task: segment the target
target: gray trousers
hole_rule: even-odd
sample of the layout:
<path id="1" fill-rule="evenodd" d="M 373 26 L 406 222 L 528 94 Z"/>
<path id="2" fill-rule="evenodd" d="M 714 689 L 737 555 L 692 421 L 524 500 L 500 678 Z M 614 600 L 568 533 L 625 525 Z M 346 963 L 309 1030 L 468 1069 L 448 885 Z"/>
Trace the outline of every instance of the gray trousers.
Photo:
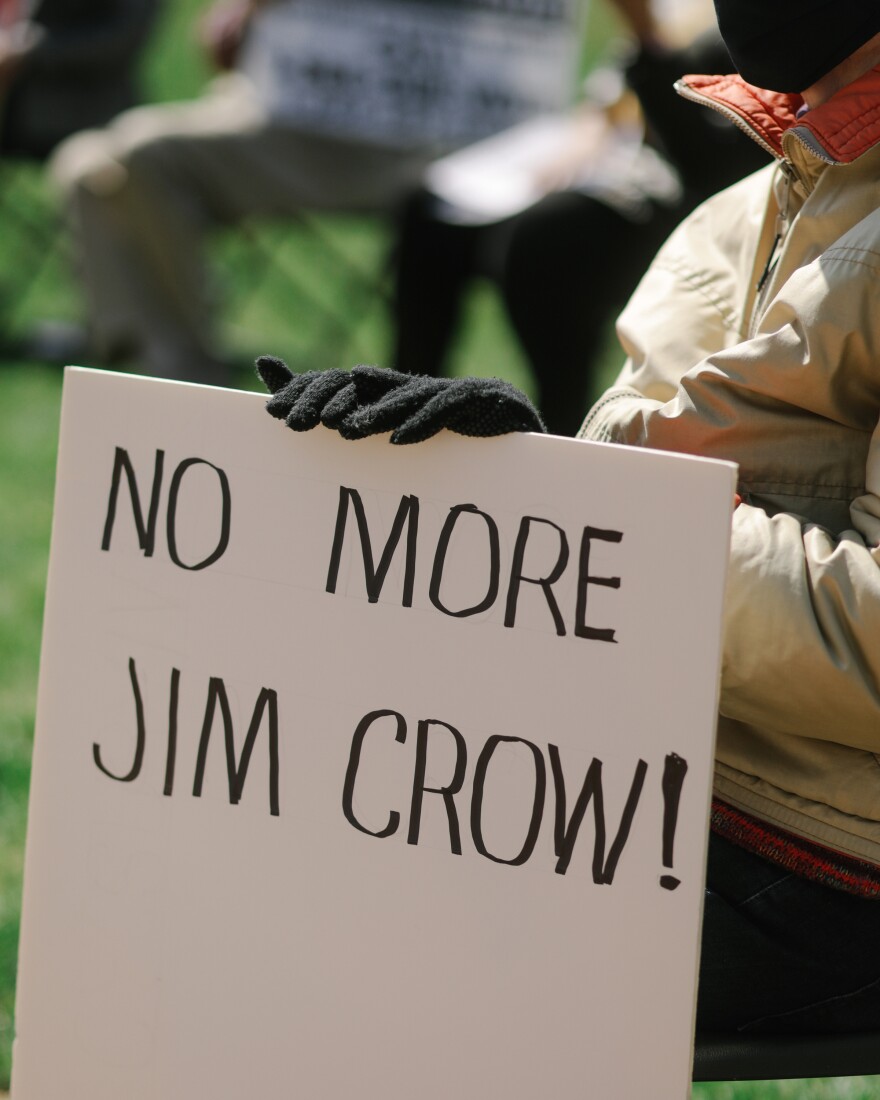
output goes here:
<path id="1" fill-rule="evenodd" d="M 49 170 L 61 192 L 70 221 L 94 351 L 104 362 L 131 356 L 142 370 L 159 376 L 198 381 L 223 381 L 201 248 L 204 233 L 213 226 L 233 224 L 247 217 L 287 217 L 300 210 L 386 211 L 417 183 L 436 150 L 394 150 L 298 132 L 268 119 L 246 79 L 234 73 L 217 80 L 203 97 L 190 102 L 142 107 L 123 113 L 106 129 L 82 132 L 60 145 Z"/>

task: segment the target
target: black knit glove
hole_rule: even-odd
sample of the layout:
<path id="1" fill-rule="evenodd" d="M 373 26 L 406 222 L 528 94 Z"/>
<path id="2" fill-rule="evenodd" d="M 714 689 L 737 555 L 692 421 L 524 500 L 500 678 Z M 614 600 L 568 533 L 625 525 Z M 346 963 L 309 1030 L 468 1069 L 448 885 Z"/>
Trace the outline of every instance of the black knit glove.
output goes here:
<path id="1" fill-rule="evenodd" d="M 444 428 L 466 435 L 487 437 L 515 431 L 546 431 L 537 411 L 525 395 L 509 383 L 493 378 L 440 378 L 406 374 L 382 368 L 358 366 L 349 371 L 337 370 L 292 374 L 282 360 L 265 355 L 257 360 L 257 372 L 272 394 L 266 409 L 296 431 L 308 430 L 320 424 L 338 431 L 346 439 L 356 439 L 391 431 L 390 441 L 395 444 L 414 443 L 428 438 Z"/>

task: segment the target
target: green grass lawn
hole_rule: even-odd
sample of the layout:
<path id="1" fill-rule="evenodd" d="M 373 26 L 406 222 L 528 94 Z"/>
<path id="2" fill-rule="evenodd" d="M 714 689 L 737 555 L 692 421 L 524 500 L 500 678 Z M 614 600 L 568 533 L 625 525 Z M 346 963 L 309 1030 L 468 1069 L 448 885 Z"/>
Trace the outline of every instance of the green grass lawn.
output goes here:
<path id="1" fill-rule="evenodd" d="M 60 389 L 58 372 L 0 365 L 0 593 L 0 1085 L 8 1081 L 23 852 L 42 607 L 48 549 Z"/>
<path id="2" fill-rule="evenodd" d="M 875 1100 L 880 1089 L 880 1077 L 849 1077 L 771 1082 L 744 1082 L 702 1083 L 693 1086 L 693 1100 Z"/>

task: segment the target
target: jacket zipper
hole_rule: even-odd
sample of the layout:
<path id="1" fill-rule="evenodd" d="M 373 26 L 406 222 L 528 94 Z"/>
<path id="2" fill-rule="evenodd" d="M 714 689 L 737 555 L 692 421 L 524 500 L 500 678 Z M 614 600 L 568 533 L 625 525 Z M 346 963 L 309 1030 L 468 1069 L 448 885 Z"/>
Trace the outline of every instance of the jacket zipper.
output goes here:
<path id="1" fill-rule="evenodd" d="M 756 287 L 756 298 L 752 313 L 752 323 L 750 327 L 753 331 L 763 303 L 770 277 L 776 265 L 787 232 L 791 188 L 795 173 L 790 162 L 771 145 L 741 116 L 731 108 L 691 88 L 682 81 L 677 81 L 674 86 L 677 93 L 686 99 L 710 108 L 725 117 L 766 151 L 776 161 L 786 180 L 786 188 L 783 208 L 776 217 L 774 239 L 765 265 Z M 829 163 L 827 154 L 814 147 L 799 135 L 793 135 L 813 153 Z"/>
<path id="2" fill-rule="evenodd" d="M 675 91 L 684 98 L 696 103 L 709 107 L 729 120 L 740 130 L 745 133 L 782 165 L 788 164 L 776 149 L 760 136 L 737 112 L 714 99 L 692 89 L 682 81 L 676 81 L 674 85 Z"/>
<path id="3" fill-rule="evenodd" d="M 839 167 L 841 162 L 833 158 L 809 130 L 803 127 L 793 127 L 785 132 L 801 144 L 811 154 L 828 165 Z"/>
<path id="4" fill-rule="evenodd" d="M 733 109 L 691 88 L 682 81 L 677 81 L 674 85 L 676 92 L 684 98 L 712 109 L 730 121 L 750 137 L 786 168 L 789 164 L 788 160 L 759 135 L 755 129 Z M 831 166 L 839 166 L 841 162 L 833 157 L 819 142 L 813 133 L 808 128 L 794 126 L 784 132 L 800 143 L 810 153 L 818 159 Z"/>
<path id="5" fill-rule="evenodd" d="M 767 261 L 756 287 L 756 293 L 760 295 L 769 279 L 778 259 L 779 252 L 787 232 L 789 215 L 792 180 L 790 172 L 785 172 L 786 181 L 784 198 L 782 208 L 777 215 L 775 221 L 775 235 Z"/>
<path id="6" fill-rule="evenodd" d="M 766 298 L 770 280 L 778 262 L 789 226 L 790 201 L 793 173 L 788 164 L 782 160 L 781 165 L 786 181 L 782 207 L 776 217 L 774 231 L 774 239 L 764 268 L 756 286 L 756 295 L 751 314 L 750 335 L 754 336 L 758 321 Z"/>

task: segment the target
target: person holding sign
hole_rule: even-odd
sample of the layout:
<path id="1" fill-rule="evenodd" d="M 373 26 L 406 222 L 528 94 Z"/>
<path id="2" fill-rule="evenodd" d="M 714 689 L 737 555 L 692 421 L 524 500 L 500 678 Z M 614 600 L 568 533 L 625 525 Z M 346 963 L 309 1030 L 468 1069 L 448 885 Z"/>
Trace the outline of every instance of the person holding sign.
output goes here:
<path id="1" fill-rule="evenodd" d="M 584 439 L 727 459 L 739 463 L 738 503 L 733 516 L 698 1013 L 701 1031 L 800 1032 L 870 1032 L 880 1030 L 880 958 L 875 947 L 880 905 L 880 662 L 876 643 L 880 630 L 880 287 L 875 259 L 880 252 L 880 8 L 853 0 L 817 0 L 807 9 L 795 0 L 715 0 L 720 28 L 739 74 L 683 77 L 679 94 L 735 118 L 775 162 L 706 202 L 673 233 L 628 303 L 617 326 L 627 359 L 617 382 L 588 413 L 580 433 Z M 444 427 L 477 435 L 541 426 L 523 413 L 523 399 L 481 379 L 419 379 L 395 374 L 379 386 L 370 370 L 292 377 L 278 361 L 266 359 L 259 368 L 273 394 L 268 411 L 300 430 L 321 421 L 350 438 L 392 430 L 392 442 L 412 442 Z"/>

